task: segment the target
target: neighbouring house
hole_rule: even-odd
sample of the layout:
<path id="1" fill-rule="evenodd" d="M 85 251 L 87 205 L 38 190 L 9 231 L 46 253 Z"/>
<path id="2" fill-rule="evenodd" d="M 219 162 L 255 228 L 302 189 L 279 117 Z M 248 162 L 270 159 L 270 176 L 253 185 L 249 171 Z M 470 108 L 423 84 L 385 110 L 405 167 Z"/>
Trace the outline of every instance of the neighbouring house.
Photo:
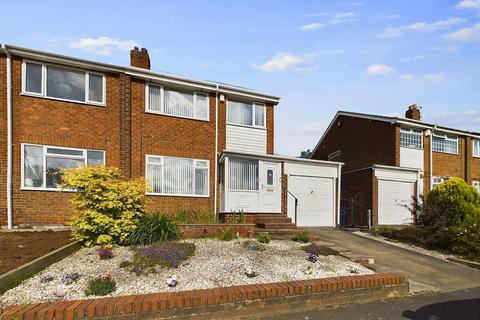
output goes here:
<path id="1" fill-rule="evenodd" d="M 112 65 L 7 45 L 0 50 L 0 199 L 0 224 L 67 224 L 73 211 L 68 201 L 72 193 L 57 189 L 61 179 L 60 169 L 87 165 L 103 165 L 119 167 L 127 177 L 146 177 L 151 189 L 148 195 L 150 209 L 172 212 L 178 209 L 191 209 L 210 212 L 225 220 L 231 219 L 232 213 L 242 211 L 248 214 L 247 219 L 255 223 L 287 225 L 293 221 L 300 225 L 337 225 L 339 209 L 339 178 L 342 164 L 338 162 L 283 157 L 274 155 L 274 112 L 280 98 L 248 89 L 218 82 L 197 80 L 150 70 L 150 58 L 147 50 L 135 48 L 130 52 L 131 66 Z"/>
<path id="2" fill-rule="evenodd" d="M 312 152 L 311 159 L 320 159 L 343 162 L 341 181 L 342 187 L 340 224 L 348 226 L 391 225 L 403 224 L 411 222 L 411 215 L 408 207 L 412 202 L 412 198 L 427 194 L 432 188 L 451 177 L 460 177 L 480 191 L 480 133 L 465 131 L 422 122 L 420 109 L 415 105 L 410 105 L 404 118 L 339 111 L 336 115 Z"/>

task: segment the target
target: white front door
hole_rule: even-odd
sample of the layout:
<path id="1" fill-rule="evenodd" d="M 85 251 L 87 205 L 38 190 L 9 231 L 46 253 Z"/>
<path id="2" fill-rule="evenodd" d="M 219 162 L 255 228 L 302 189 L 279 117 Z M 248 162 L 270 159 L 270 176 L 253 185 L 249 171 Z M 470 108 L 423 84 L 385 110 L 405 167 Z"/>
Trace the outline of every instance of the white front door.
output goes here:
<path id="1" fill-rule="evenodd" d="M 260 197 L 259 198 L 259 206 L 261 212 L 277 213 L 280 209 L 280 177 L 279 168 L 280 164 L 260 161 L 259 172 L 260 177 L 259 178 L 260 185 L 259 186 Z"/>

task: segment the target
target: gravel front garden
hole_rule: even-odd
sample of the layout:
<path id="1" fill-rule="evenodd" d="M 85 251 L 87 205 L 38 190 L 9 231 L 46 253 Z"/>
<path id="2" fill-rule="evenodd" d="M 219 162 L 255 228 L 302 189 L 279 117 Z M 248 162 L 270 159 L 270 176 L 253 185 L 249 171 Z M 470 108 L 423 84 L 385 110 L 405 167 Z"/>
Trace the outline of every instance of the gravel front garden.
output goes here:
<path id="1" fill-rule="evenodd" d="M 185 243 L 194 248 L 194 253 L 182 261 L 174 259 L 173 267 L 160 264 L 154 266 L 140 265 L 133 265 L 131 261 L 135 261 L 134 247 L 117 247 L 113 249 L 113 257 L 105 259 L 100 257 L 99 247 L 85 248 L 58 262 L 0 296 L 1 306 L 23 303 L 33 303 L 60 300 L 85 299 L 89 297 L 85 293 L 89 280 L 104 276 L 115 280 L 115 290 L 107 296 L 114 296 L 156 292 L 186 290 L 258 283 L 264 283 L 360 274 L 372 274 L 371 270 L 328 251 L 311 254 L 302 249 L 306 244 L 290 241 L 272 241 L 268 244 L 261 244 L 254 240 L 241 239 L 230 241 L 223 241 L 210 239 L 178 241 L 173 244 Z M 167 279 L 174 275 L 178 285 L 170 287 L 167 284 Z M 140 249 L 150 253 L 153 249 L 148 247 L 138 247 L 136 253 Z M 172 256 L 169 248 L 167 255 Z"/>

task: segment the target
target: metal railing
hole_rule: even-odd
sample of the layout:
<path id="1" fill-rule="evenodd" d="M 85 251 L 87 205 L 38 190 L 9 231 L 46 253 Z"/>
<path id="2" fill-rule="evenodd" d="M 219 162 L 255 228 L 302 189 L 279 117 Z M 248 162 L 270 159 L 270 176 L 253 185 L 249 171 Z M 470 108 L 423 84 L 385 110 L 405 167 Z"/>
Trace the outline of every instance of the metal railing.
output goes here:
<path id="1" fill-rule="evenodd" d="M 290 194 L 295 200 L 295 224 L 297 224 L 297 213 L 298 203 L 298 199 L 293 193 L 288 190 L 287 189 L 288 194 Z"/>

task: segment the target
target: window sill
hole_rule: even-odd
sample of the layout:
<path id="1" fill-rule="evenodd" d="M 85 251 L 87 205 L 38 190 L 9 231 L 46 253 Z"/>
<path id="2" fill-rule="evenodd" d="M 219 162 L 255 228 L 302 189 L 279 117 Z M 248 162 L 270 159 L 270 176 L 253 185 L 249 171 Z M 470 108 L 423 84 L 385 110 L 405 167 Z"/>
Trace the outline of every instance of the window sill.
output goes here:
<path id="1" fill-rule="evenodd" d="M 36 187 L 21 187 L 20 190 L 23 191 L 29 191 L 54 192 L 59 192 L 74 193 L 78 191 L 72 190 L 66 190 L 55 188 L 46 188 L 40 187 L 42 188 Z"/>
<path id="2" fill-rule="evenodd" d="M 177 197 L 194 198 L 208 198 L 211 196 L 207 195 L 191 195 L 173 194 L 169 194 L 151 193 L 146 193 L 147 196 L 156 196 L 173 197 Z"/>
<path id="3" fill-rule="evenodd" d="M 167 114 L 150 110 L 145 110 L 145 113 L 162 116 L 177 118 L 192 120 L 197 121 L 208 122 L 206 123 L 210 122 L 209 118 L 205 119 L 193 118 L 194 117 L 180 116 Z"/>
<path id="4" fill-rule="evenodd" d="M 106 103 L 101 103 L 89 102 L 81 101 L 66 99 L 59 98 L 49 97 L 43 95 L 25 92 L 23 92 L 19 95 L 30 97 L 45 99 L 49 100 L 65 102 L 74 103 L 99 107 L 106 107 Z"/>
<path id="5" fill-rule="evenodd" d="M 424 150 L 422 146 L 422 148 L 418 148 L 405 146 L 400 146 L 401 148 L 405 148 L 414 150 L 418 150 L 423 151 Z"/>
<path id="6" fill-rule="evenodd" d="M 253 129 L 266 130 L 267 128 L 263 126 L 264 127 L 258 126 L 252 126 L 239 124 L 231 123 L 227 122 L 227 125 L 241 127 Z"/>
<path id="7" fill-rule="evenodd" d="M 451 155 L 457 155 L 458 157 L 459 153 L 457 152 L 455 153 L 443 151 L 438 151 L 432 150 L 432 152 L 437 153 L 439 153 Z"/>

